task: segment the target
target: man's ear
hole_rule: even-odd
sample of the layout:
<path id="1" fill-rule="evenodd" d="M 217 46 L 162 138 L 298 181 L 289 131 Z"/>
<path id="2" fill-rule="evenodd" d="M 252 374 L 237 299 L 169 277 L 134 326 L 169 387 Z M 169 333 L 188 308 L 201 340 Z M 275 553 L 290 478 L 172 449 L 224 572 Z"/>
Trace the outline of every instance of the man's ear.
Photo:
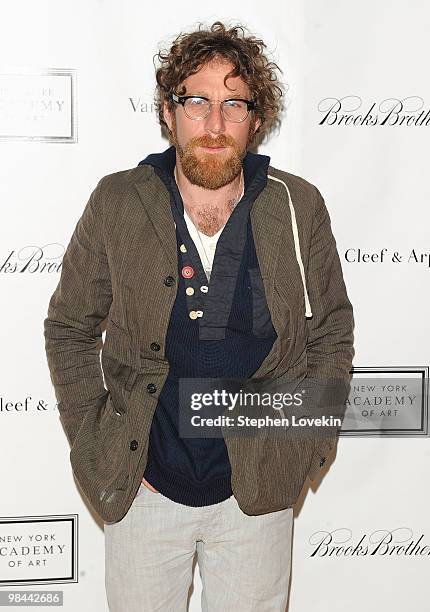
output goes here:
<path id="1" fill-rule="evenodd" d="M 165 100 L 163 103 L 163 117 L 170 131 L 172 130 L 172 116 L 168 106 L 168 102 Z"/>
<path id="2" fill-rule="evenodd" d="M 261 125 L 261 120 L 258 118 L 255 119 L 254 128 L 254 135 L 255 133 Z"/>

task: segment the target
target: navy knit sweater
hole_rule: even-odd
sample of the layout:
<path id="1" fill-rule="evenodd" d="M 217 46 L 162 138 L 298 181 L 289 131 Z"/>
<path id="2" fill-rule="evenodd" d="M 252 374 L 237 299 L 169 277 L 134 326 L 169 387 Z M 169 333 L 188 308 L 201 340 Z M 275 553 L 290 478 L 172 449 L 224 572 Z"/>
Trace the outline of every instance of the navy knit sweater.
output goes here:
<path id="1" fill-rule="evenodd" d="M 183 215 L 183 203 L 174 179 L 175 149 L 171 147 L 163 153 L 150 155 L 138 165 L 150 163 L 170 191 L 172 213 L 175 219 L 178 260 L 178 288 L 167 332 L 165 354 L 170 366 L 169 374 L 159 396 L 150 431 L 147 465 L 144 474 L 145 479 L 164 495 L 174 501 L 190 506 L 203 506 L 219 503 L 232 495 L 231 482 L 231 468 L 224 438 L 185 438 L 178 435 L 178 394 L 180 378 L 249 378 L 258 368 L 270 350 L 276 338 L 265 296 L 255 249 L 249 212 L 253 202 L 266 183 L 269 157 L 248 153 L 243 161 L 245 188 L 244 196 L 235 208 L 218 240 L 210 282 L 206 278 L 197 250 L 189 234 Z M 191 266 L 196 271 L 192 278 L 183 277 L 182 272 L 184 266 Z M 203 310 L 203 316 L 193 320 L 188 314 L 193 308 Z M 185 291 L 190 285 L 196 290 L 190 297 Z M 209 286 L 208 292 L 199 291 L 201 286 Z M 187 246 L 186 252 L 180 249 L 181 244 Z"/>

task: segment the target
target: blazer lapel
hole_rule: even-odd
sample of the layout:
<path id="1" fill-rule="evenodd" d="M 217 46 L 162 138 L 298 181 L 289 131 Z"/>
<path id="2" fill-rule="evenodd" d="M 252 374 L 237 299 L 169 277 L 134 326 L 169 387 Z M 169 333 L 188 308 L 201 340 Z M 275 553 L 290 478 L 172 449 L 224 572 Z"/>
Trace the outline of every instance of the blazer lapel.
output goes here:
<path id="1" fill-rule="evenodd" d="M 134 183 L 146 212 L 152 223 L 155 231 L 166 254 L 170 262 L 177 271 L 177 253 L 176 234 L 175 227 L 170 205 L 170 194 L 161 179 L 160 179 L 151 168 L 151 174 Z"/>
<path id="2" fill-rule="evenodd" d="M 293 289 L 295 265 L 297 267 L 292 233 L 291 227 L 291 217 L 285 195 L 268 178 L 268 184 L 255 201 L 250 212 L 255 245 L 269 308 L 273 313 L 274 299 L 274 287 L 279 287 L 280 292 L 288 304 L 288 297 Z M 278 262 L 281 251 L 283 255 L 283 261 Z"/>

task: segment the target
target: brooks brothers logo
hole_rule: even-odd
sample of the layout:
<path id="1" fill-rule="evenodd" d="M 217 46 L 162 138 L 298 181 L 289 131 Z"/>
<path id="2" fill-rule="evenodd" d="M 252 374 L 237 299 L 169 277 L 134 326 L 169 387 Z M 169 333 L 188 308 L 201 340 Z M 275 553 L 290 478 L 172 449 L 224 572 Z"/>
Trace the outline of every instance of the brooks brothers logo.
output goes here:
<path id="1" fill-rule="evenodd" d="M 330 531 L 319 531 L 312 534 L 309 539 L 309 543 L 312 548 L 311 557 L 359 557 L 368 556 L 391 557 L 430 557 L 430 547 L 426 542 L 424 534 L 416 535 L 410 527 L 399 527 L 391 530 L 379 529 L 367 534 L 365 533 L 354 539 L 351 529 L 341 528 Z"/>
<path id="2" fill-rule="evenodd" d="M 13 517 L 0 517 L 0 586 L 12 585 L 63 583 L 78 582 L 77 573 L 77 542 L 78 514 L 69 515 Z"/>
<path id="3" fill-rule="evenodd" d="M 370 250 L 359 248 L 349 248 L 344 251 L 344 258 L 347 263 L 362 264 L 412 264 L 420 264 L 430 268 L 430 250 L 421 250 L 417 248 L 413 248 L 403 251 L 385 248 Z"/>
<path id="4" fill-rule="evenodd" d="M 45 245 L 29 245 L 22 247 L 18 250 L 12 250 L 0 263 L 0 273 L 6 274 L 11 273 L 57 273 L 61 272 L 62 258 L 65 251 L 64 245 L 57 243 L 49 243 Z"/>
<path id="5" fill-rule="evenodd" d="M 424 99 L 419 96 L 410 96 L 403 98 L 390 97 L 379 101 L 364 102 L 360 96 L 354 95 L 347 95 L 341 98 L 328 97 L 321 100 L 317 107 L 321 117 L 319 125 L 337 126 L 344 127 L 375 126 L 398 127 L 425 127 L 430 125 L 430 109 L 425 107 Z"/>

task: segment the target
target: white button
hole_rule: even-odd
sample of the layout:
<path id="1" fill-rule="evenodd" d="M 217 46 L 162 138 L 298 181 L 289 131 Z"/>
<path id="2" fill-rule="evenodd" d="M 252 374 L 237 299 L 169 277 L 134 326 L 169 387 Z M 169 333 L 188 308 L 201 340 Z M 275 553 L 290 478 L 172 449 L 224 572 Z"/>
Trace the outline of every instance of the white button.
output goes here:
<path id="1" fill-rule="evenodd" d="M 189 295 L 193 295 L 194 293 L 194 289 L 191 287 L 187 287 L 186 290 L 186 294 Z"/>
<path id="2" fill-rule="evenodd" d="M 193 310 L 189 312 L 189 317 L 194 320 L 194 319 L 198 318 L 196 317 L 198 316 L 196 311 Z"/>
<path id="3" fill-rule="evenodd" d="M 208 286 L 204 285 L 200 287 L 201 292 L 206 293 L 208 292 Z"/>
<path id="4" fill-rule="evenodd" d="M 180 251 L 184 253 L 188 252 L 187 251 L 185 244 L 181 244 L 180 247 Z"/>
<path id="5" fill-rule="evenodd" d="M 202 317 L 203 315 L 203 311 L 200 310 L 196 311 L 197 318 L 198 317 Z"/>

